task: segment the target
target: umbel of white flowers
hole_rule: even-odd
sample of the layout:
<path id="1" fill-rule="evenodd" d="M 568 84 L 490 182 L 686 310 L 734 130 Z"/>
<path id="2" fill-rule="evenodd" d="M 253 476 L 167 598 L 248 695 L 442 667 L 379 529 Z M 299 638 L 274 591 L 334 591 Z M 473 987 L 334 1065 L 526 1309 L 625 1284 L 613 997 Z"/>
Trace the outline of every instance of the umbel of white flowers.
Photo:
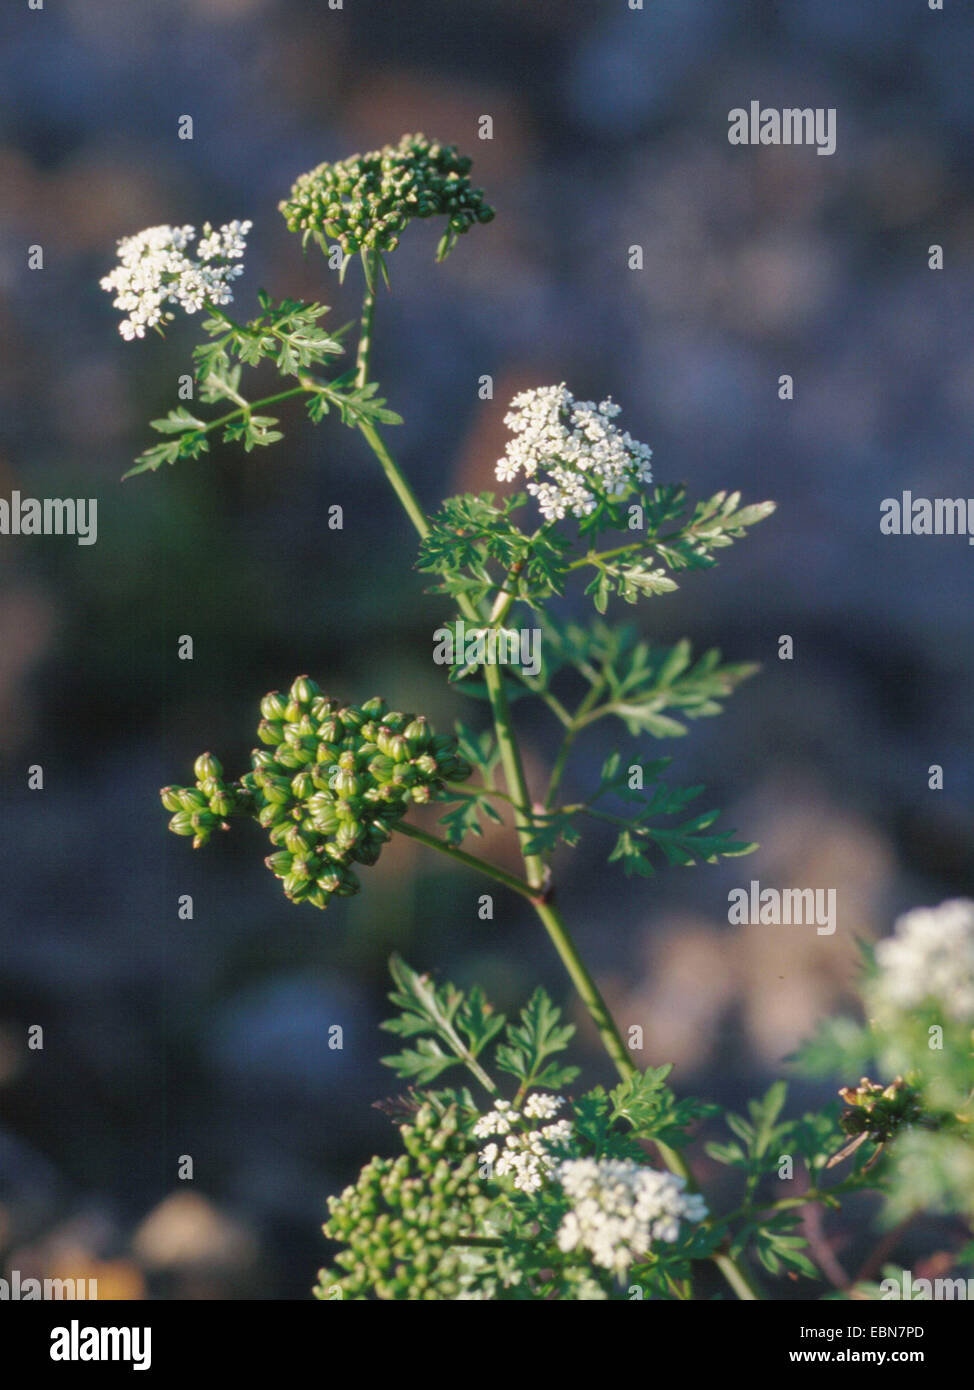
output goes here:
<path id="1" fill-rule="evenodd" d="M 569 1120 L 554 1120 L 555 1115 L 565 1103 L 564 1097 L 536 1091 L 527 1097 L 522 1110 L 503 1100 L 496 1100 L 493 1110 L 479 1119 L 473 1127 L 473 1135 L 479 1139 L 497 1135 L 503 1143 L 490 1142 L 479 1154 L 481 1162 L 488 1164 L 498 1177 L 512 1176 L 514 1186 L 527 1193 L 537 1192 L 556 1166 L 558 1152 L 565 1149 L 573 1140 L 573 1128 Z M 523 1123 L 532 1119 L 553 1120 L 535 1130 Z"/>
<path id="2" fill-rule="evenodd" d="M 934 908 L 917 908 L 897 919 L 893 936 L 880 942 L 875 951 L 878 971 L 870 990 L 874 1004 L 897 1010 L 909 1010 L 931 1002 L 938 1006 L 945 1016 L 962 1023 L 974 1022 L 974 901 L 967 899 L 948 900 Z"/>
<path id="3" fill-rule="evenodd" d="M 703 1196 L 685 1191 L 685 1180 L 677 1175 L 643 1166 L 631 1160 L 583 1158 L 562 1162 L 554 1174 L 572 1205 L 564 1217 L 557 1236 L 559 1248 L 566 1252 L 579 1248 L 589 1250 L 595 1263 L 622 1277 L 638 1258 L 647 1254 L 653 1240 L 671 1244 L 678 1239 L 681 1221 L 700 1222 L 709 1214 Z"/>
<path id="4" fill-rule="evenodd" d="M 231 283 L 244 272 L 241 263 L 252 222 L 234 220 L 215 230 L 205 223 L 193 257 L 187 250 L 196 237 L 196 229 L 190 225 L 178 227 L 163 225 L 149 228 L 118 241 L 118 266 L 99 281 L 102 289 L 116 294 L 112 304 L 126 315 L 119 325 L 120 334 L 127 340 L 144 337 L 146 331 L 174 318 L 169 306 L 177 307 L 192 315 L 206 304 L 217 306 L 232 302 Z"/>
<path id="5" fill-rule="evenodd" d="M 523 473 L 528 491 L 536 498 L 546 521 L 562 520 L 568 514 L 581 518 L 591 513 L 602 499 L 616 500 L 652 481 L 651 450 L 612 423 L 621 408 L 608 398 L 598 403 L 576 400 L 563 384 L 531 389 L 515 396 L 504 421 L 515 437 L 507 442 L 505 454 L 497 463 L 496 475 L 504 483 Z"/>

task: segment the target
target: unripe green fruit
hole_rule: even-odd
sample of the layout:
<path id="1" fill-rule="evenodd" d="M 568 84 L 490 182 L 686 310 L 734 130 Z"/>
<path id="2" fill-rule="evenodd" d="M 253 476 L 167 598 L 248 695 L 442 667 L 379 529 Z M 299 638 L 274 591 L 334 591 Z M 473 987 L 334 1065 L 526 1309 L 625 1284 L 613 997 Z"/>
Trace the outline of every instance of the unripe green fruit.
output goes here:
<path id="1" fill-rule="evenodd" d="M 324 697 L 308 677 L 298 677 L 285 697 L 273 691 L 262 699 L 258 734 L 264 746 L 251 752 L 251 771 L 234 784 L 224 782 L 222 766 L 211 754 L 201 754 L 194 765 L 197 787 L 165 786 L 159 796 L 172 815 L 171 828 L 201 846 L 231 814 L 250 814 L 265 828 L 276 851 L 265 862 L 283 882 L 288 897 L 324 907 L 332 895 L 347 896 L 360 890 L 350 863 L 375 864 L 392 831 L 413 802 L 429 801 L 446 774 L 465 769 L 453 739 L 434 735 L 425 718 L 388 710 L 378 696 L 360 707 L 342 706 Z"/>
<path id="2" fill-rule="evenodd" d="M 223 767 L 217 758 L 209 753 L 205 753 L 196 758 L 194 765 L 194 772 L 198 782 L 203 782 L 209 779 L 220 779 L 223 775 Z"/>
<path id="3" fill-rule="evenodd" d="M 290 690 L 291 698 L 302 705 L 309 705 L 312 700 L 321 694 L 321 690 L 317 683 L 306 676 L 299 676 L 293 683 Z"/>
<path id="4" fill-rule="evenodd" d="M 409 756 L 409 750 L 405 738 L 399 734 L 394 734 L 389 738 L 387 748 L 383 749 L 394 762 L 401 764 L 406 762 Z"/>
<path id="5" fill-rule="evenodd" d="M 332 715 L 320 724 L 318 732 L 320 741 L 325 745 L 336 745 L 340 742 L 344 735 L 341 723 L 337 717 Z M 319 761 L 322 755 L 319 751 Z"/>
<path id="6" fill-rule="evenodd" d="M 312 700 L 310 710 L 312 718 L 319 724 L 325 719 L 334 714 L 338 707 L 338 703 L 320 694 Z"/>
<path id="7" fill-rule="evenodd" d="M 212 812 L 217 816 L 221 818 L 231 815 L 234 809 L 234 800 L 226 789 L 215 792 L 210 798 L 209 805 Z"/>
<path id="8" fill-rule="evenodd" d="M 263 697 L 260 703 L 260 708 L 263 718 L 272 722 L 280 722 L 284 719 L 286 704 L 286 699 L 277 691 L 269 693 Z"/>
<path id="9" fill-rule="evenodd" d="M 430 738 L 429 729 L 426 719 L 421 716 L 412 720 L 403 731 L 405 740 L 410 752 L 414 756 L 424 751 L 428 745 Z"/>
<path id="10" fill-rule="evenodd" d="M 263 794 L 267 801 L 279 805 L 288 805 L 292 800 L 292 792 L 291 781 L 285 777 L 278 775 L 266 774 L 262 781 L 262 788 Z"/>
<path id="11" fill-rule="evenodd" d="M 314 794 L 314 782 L 312 773 L 306 769 L 297 773 L 291 780 L 290 786 L 293 796 L 299 801 L 305 801 Z"/>

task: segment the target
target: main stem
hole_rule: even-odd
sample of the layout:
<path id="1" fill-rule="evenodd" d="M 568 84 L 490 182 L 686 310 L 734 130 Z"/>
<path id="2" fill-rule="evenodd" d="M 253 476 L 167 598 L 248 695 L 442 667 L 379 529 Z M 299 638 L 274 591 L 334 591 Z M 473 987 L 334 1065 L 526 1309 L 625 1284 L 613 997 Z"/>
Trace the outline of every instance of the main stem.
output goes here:
<path id="1" fill-rule="evenodd" d="M 527 851 L 526 844 L 532 829 L 530 798 L 502 675 L 497 665 L 484 664 L 485 682 L 492 709 L 501 760 L 510 795 L 526 874 L 527 884 L 490 865 L 490 875 L 528 898 L 545 928 L 577 992 L 594 1023 L 609 1056 L 623 1081 L 637 1072 L 604 999 L 580 955 L 546 885 L 547 872 L 542 858 Z M 374 426 L 359 422 L 359 429 L 375 454 L 408 517 L 422 540 L 429 533 L 429 524 L 415 495 Z M 356 363 L 356 386 L 368 384 L 378 267 L 374 259 L 363 303 Z M 750 1301 L 761 1297 L 743 1267 L 727 1252 L 717 1252 L 711 1257 L 739 1298 Z M 483 872 L 485 862 L 403 823 L 397 830 Z M 666 1166 L 695 1190 L 696 1184 L 688 1164 L 679 1152 L 657 1141 L 657 1148 Z M 502 590 L 487 621 L 495 624 L 503 621 L 515 598 Z M 464 616 L 479 624 L 485 619 L 465 594 L 456 599 Z"/>

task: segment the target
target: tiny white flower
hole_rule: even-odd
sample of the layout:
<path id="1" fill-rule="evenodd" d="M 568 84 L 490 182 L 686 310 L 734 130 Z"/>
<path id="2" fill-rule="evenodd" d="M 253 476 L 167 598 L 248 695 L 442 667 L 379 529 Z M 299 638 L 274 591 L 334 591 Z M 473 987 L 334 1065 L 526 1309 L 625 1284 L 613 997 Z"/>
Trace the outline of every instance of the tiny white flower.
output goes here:
<path id="1" fill-rule="evenodd" d="M 974 901 L 966 899 L 948 900 L 935 908 L 921 908 L 908 912 L 897 920 L 893 936 L 880 942 L 875 951 L 879 972 L 870 989 L 874 1002 L 898 1010 L 909 1010 L 932 1000 L 941 1007 L 945 1015 L 960 1022 L 974 1022 Z"/>
<path id="2" fill-rule="evenodd" d="M 494 1109 L 475 1121 L 472 1133 L 479 1138 L 503 1136 L 503 1146 L 492 1142 L 479 1152 L 479 1158 L 497 1177 L 511 1177 L 516 1188 L 527 1193 L 537 1192 L 551 1174 L 573 1136 L 572 1124 L 566 1118 L 533 1130 L 526 1127 L 526 1120 L 532 1118 L 551 1118 L 565 1102 L 564 1097 L 537 1092 L 525 1101 L 523 1112 L 504 1100 L 495 1102 Z"/>
<path id="3" fill-rule="evenodd" d="M 535 496 L 544 517 L 551 522 L 572 515 L 581 519 L 593 511 L 602 497 L 615 500 L 652 481 L 651 449 L 611 423 L 621 409 L 608 398 L 598 403 L 577 401 L 563 384 L 526 391 L 515 396 L 504 422 L 514 435 L 495 469 L 499 481 L 510 481 L 523 471 L 528 492 Z"/>
<path id="4" fill-rule="evenodd" d="M 228 264 L 243 257 L 252 221 L 234 221 L 214 231 L 208 223 L 196 248 L 198 259 L 192 259 L 187 250 L 197 234 L 191 225 L 176 227 L 162 224 L 118 241 L 118 266 L 100 280 L 100 287 L 116 294 L 112 304 L 126 315 L 118 327 L 125 340 L 144 337 L 146 330 L 173 319 L 172 306 L 193 314 L 209 303 L 217 307 L 232 302 L 231 282 L 243 273 L 243 266 Z"/>
<path id="5" fill-rule="evenodd" d="M 562 1096 L 549 1094 L 542 1092 L 534 1092 L 526 1098 L 523 1112 L 526 1117 L 543 1119 L 552 1118 L 565 1103 L 565 1098 Z"/>
<path id="6" fill-rule="evenodd" d="M 684 1178 L 643 1166 L 631 1160 L 588 1159 L 562 1161 L 554 1174 L 571 1204 L 561 1223 L 557 1238 L 560 1249 L 566 1252 L 579 1248 L 588 1250 L 596 1264 L 622 1277 L 634 1261 L 648 1251 L 653 1241 L 672 1243 L 678 1239 L 681 1221 L 700 1222 L 708 1215 L 702 1196 L 686 1192 Z"/>

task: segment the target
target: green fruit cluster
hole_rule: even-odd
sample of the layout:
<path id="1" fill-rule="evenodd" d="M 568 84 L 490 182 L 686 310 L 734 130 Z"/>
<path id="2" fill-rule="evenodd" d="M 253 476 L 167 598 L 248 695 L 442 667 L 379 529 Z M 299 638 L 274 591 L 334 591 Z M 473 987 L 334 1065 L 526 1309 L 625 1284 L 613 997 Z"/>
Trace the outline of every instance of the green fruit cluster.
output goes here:
<path id="1" fill-rule="evenodd" d="M 857 1088 L 845 1087 L 838 1092 L 849 1108 L 841 1113 L 840 1122 L 845 1132 L 851 1135 L 866 1134 L 876 1142 L 888 1142 L 903 1126 L 924 1122 L 924 1114 L 918 1090 L 898 1075 L 889 1085 L 874 1082 L 863 1076 Z"/>
<path id="2" fill-rule="evenodd" d="M 175 834 L 193 837 L 193 847 L 198 848 L 206 844 L 215 829 L 227 829 L 227 817 L 247 811 L 251 804 L 249 796 L 238 784 L 231 784 L 224 781 L 222 764 L 211 753 L 204 753 L 197 758 L 194 765 L 195 787 L 167 786 L 161 790 L 160 795 L 164 808 L 173 814 L 168 826 Z"/>
<path id="3" fill-rule="evenodd" d="M 346 255 L 362 250 L 393 251 L 402 232 L 413 218 L 448 217 L 448 227 L 440 259 L 458 235 L 465 233 L 473 224 L 490 222 L 495 212 L 484 200 L 483 190 L 470 186 L 471 158 L 459 155 L 455 146 L 437 143 L 418 133 L 401 137 L 399 144 L 333 163 L 325 163 L 299 177 L 280 207 L 290 231 L 334 239 Z"/>
<path id="4" fill-rule="evenodd" d="M 392 830 L 412 805 L 430 801 L 448 781 L 466 780 L 473 769 L 460 758 L 454 738 L 434 734 L 425 718 L 390 710 L 378 696 L 359 706 L 346 706 L 323 695 L 315 682 L 304 676 L 297 678 L 287 693 L 271 692 L 260 701 L 262 718 L 256 733 L 264 746 L 251 754 L 252 770 L 235 783 L 225 783 L 219 762 L 208 753 L 195 760 L 196 787 L 165 787 L 160 794 L 164 806 L 173 813 L 169 828 L 179 835 L 193 835 L 194 848 L 206 843 L 215 828 L 227 828 L 227 816 L 248 814 L 266 828 L 276 851 L 265 860 L 291 900 L 325 908 L 332 897 L 354 895 L 360 886 L 351 864 L 374 865 Z"/>
<path id="5" fill-rule="evenodd" d="M 323 1233 L 344 1247 L 335 1257 L 336 1270 L 320 1270 L 315 1296 L 324 1301 L 338 1298 L 425 1301 L 456 1299 L 461 1292 L 464 1270 L 470 1256 L 458 1241 L 477 1232 L 491 1205 L 478 1176 L 478 1156 L 463 1135 L 455 1106 L 439 1114 L 429 1103 L 422 1104 L 413 1123 L 400 1129 L 406 1153 L 395 1159 L 374 1158 L 361 1172 L 356 1183 L 328 1201 L 330 1216 Z"/>

